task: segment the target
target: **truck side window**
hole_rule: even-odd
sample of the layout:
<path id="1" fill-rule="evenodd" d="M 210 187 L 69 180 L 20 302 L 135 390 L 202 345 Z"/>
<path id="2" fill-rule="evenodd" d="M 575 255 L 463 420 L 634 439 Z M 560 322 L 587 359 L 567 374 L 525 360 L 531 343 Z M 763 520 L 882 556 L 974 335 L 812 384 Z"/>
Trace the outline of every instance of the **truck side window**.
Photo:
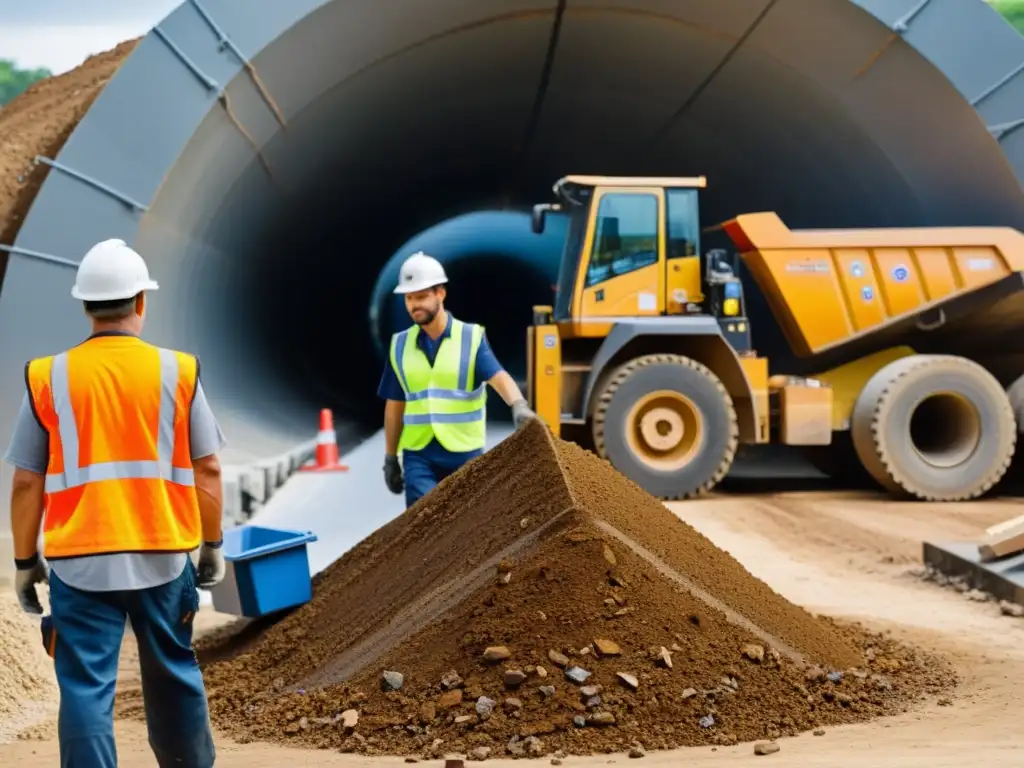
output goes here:
<path id="1" fill-rule="evenodd" d="M 698 199 L 698 189 L 669 189 L 667 193 L 668 249 L 667 259 L 697 256 L 701 247 L 699 243 L 700 232 Z"/>
<path id="2" fill-rule="evenodd" d="M 594 243 L 586 275 L 585 286 L 589 287 L 617 276 L 623 275 L 656 263 L 658 258 L 658 198 L 653 194 L 609 193 L 601 198 L 596 222 Z"/>

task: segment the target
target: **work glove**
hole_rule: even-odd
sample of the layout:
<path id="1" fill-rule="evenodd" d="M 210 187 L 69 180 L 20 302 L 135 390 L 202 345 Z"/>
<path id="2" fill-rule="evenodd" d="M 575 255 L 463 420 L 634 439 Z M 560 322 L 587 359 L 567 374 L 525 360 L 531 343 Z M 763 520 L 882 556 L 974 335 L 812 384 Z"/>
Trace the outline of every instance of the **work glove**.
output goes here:
<path id="1" fill-rule="evenodd" d="M 518 430 L 537 417 L 535 413 L 529 406 L 525 399 L 521 399 L 512 403 L 511 407 L 512 415 L 515 427 Z"/>
<path id="2" fill-rule="evenodd" d="M 37 554 L 32 558 L 22 561 L 16 561 L 15 588 L 21 608 L 27 613 L 42 614 L 43 608 L 36 592 L 36 585 L 48 582 L 49 569 L 45 560 Z"/>
<path id="3" fill-rule="evenodd" d="M 213 588 L 225 578 L 226 566 L 222 550 L 222 540 L 215 542 L 204 542 L 200 549 L 197 568 L 198 587 L 205 589 Z"/>
<path id="4" fill-rule="evenodd" d="M 401 494 L 404 490 L 404 483 L 402 469 L 397 456 L 386 455 L 383 468 L 386 486 L 394 494 Z"/>

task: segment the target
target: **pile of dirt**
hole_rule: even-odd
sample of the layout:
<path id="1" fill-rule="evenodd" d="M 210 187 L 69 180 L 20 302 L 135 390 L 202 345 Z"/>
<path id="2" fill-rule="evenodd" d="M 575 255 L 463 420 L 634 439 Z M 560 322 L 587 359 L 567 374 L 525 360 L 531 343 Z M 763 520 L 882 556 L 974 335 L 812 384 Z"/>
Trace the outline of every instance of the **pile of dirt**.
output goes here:
<path id="1" fill-rule="evenodd" d="M 27 616 L 7 590 L 0 597 L 0 744 L 8 743 L 16 738 L 22 730 L 37 727 L 53 716 L 57 709 L 58 695 L 52 662 L 42 648 L 38 617 Z"/>
<path id="2" fill-rule="evenodd" d="M 636 743 L 659 748 L 775 737 L 825 725 L 857 721 L 901 710 L 926 693 L 940 693 L 956 682 L 944 666 L 889 641 L 815 617 L 778 595 L 658 502 L 590 453 L 556 439 L 536 422 L 439 485 L 435 491 L 341 558 L 318 580 L 313 600 L 273 627 L 247 633 L 243 639 L 205 641 L 200 648 L 214 723 L 241 741 L 266 740 L 374 754 L 513 756 L 622 750 Z"/>
<path id="3" fill-rule="evenodd" d="M 122 43 L 112 50 L 92 56 L 74 70 L 36 83 L 0 110 L 0 243 L 11 245 L 49 169 L 44 165 L 33 165 L 34 158 L 39 155 L 54 158 L 104 87 L 137 44 L 137 39 Z M 3 254 L 0 252 L 0 276 L 3 272 Z"/>

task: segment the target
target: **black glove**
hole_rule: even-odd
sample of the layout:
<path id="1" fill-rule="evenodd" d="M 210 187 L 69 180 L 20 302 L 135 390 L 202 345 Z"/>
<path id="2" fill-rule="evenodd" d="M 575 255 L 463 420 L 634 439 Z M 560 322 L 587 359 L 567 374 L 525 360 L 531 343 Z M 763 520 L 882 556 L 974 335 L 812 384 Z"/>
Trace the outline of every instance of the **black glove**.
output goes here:
<path id="1" fill-rule="evenodd" d="M 404 483 L 401 465 L 397 456 L 386 456 L 384 466 L 383 467 L 386 485 L 393 494 L 401 494 L 404 490 Z"/>
<path id="2" fill-rule="evenodd" d="M 36 592 L 36 585 L 48 582 L 49 569 L 45 560 L 37 554 L 30 558 L 23 560 L 16 560 L 15 589 L 21 607 L 26 613 L 43 614 L 43 609 Z"/>
<path id="3" fill-rule="evenodd" d="M 514 424 L 517 430 L 521 428 L 529 422 L 537 417 L 533 410 L 529 408 L 527 401 L 523 398 L 512 403 L 511 407 Z"/>

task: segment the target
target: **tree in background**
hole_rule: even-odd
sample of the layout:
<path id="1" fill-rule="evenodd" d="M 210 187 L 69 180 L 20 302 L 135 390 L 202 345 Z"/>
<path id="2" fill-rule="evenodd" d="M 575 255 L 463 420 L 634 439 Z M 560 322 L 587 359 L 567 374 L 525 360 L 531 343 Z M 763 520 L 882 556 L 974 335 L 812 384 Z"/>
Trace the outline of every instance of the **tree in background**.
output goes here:
<path id="1" fill-rule="evenodd" d="M 1020 32 L 1024 35 L 1024 0 L 990 0 L 993 7 L 1010 23 Z"/>
<path id="2" fill-rule="evenodd" d="M 0 58 L 0 106 L 8 103 L 35 82 L 51 76 L 51 72 L 46 69 L 38 69 L 28 70 L 20 69 L 11 61 Z"/>

